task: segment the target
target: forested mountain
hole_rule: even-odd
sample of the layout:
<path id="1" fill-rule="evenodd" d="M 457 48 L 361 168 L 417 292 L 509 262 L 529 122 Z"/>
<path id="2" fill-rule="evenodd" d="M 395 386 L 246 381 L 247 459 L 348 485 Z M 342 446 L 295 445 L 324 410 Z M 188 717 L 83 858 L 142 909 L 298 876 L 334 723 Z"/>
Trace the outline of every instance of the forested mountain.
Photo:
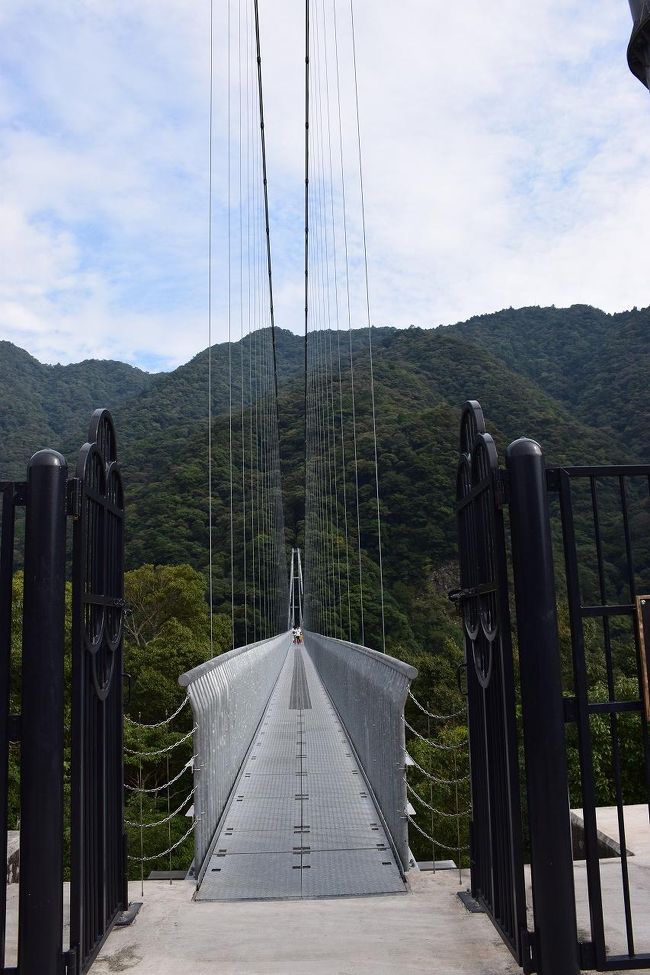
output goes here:
<path id="1" fill-rule="evenodd" d="M 373 329 L 373 343 L 378 445 L 390 633 L 426 645 L 430 620 L 419 604 L 437 570 L 453 560 L 455 551 L 454 486 L 460 406 L 466 398 L 479 398 L 501 450 L 518 435 L 530 435 L 542 442 L 550 462 L 629 461 L 645 458 L 644 432 L 649 410 L 644 385 L 645 339 L 650 323 L 649 309 L 609 315 L 584 305 L 566 309 L 540 308 L 510 309 L 447 328 Z M 74 448 L 82 442 L 91 408 L 108 405 L 116 420 L 128 499 L 127 564 L 187 562 L 204 571 L 207 564 L 207 355 L 205 351 L 171 373 L 151 375 L 120 363 L 89 361 L 69 366 L 45 366 L 7 342 L 0 344 L 0 372 L 8 405 L 0 418 L 0 468 L 3 476 L 22 477 L 28 455 L 43 444 L 62 448 L 74 462 Z M 217 595 L 227 591 L 228 439 L 228 408 L 241 411 L 239 378 L 271 339 L 268 333 L 213 348 L 214 478 Z M 284 499 L 289 543 L 302 543 L 304 464 L 303 422 L 303 338 L 278 328 L 276 332 Z M 373 525 L 372 454 L 367 330 L 351 333 L 357 413 L 362 543 L 371 570 L 377 554 Z M 350 378 L 348 333 L 327 337 L 341 352 L 344 391 Z M 243 404 L 246 417 L 253 404 Z"/>
<path id="2" fill-rule="evenodd" d="M 109 360 L 90 360 L 70 365 L 43 365 L 26 352 L 7 341 L 0 341 L 0 386 L 3 392 L 3 408 L 0 412 L 0 479 L 23 478 L 27 460 L 35 450 L 47 446 L 64 450 L 79 441 L 93 409 L 100 403 L 109 403 L 115 408 L 137 396 L 152 384 L 155 378 L 143 371 L 123 363 Z"/>
<path id="3" fill-rule="evenodd" d="M 445 328 L 372 329 L 386 603 L 387 649 L 419 667 L 416 693 L 440 713 L 463 712 L 454 669 L 462 657 L 460 631 L 445 593 L 457 584 L 454 499 L 460 410 L 466 398 L 479 399 L 502 457 L 509 441 L 525 434 L 542 442 L 549 463 L 648 462 L 650 453 L 645 434 L 650 417 L 645 382 L 650 309 L 610 315 L 588 306 L 511 309 Z M 202 590 L 208 562 L 207 388 L 208 358 L 205 351 L 173 372 L 151 375 L 118 362 L 89 361 L 69 366 L 45 366 L 8 342 L 0 343 L 0 374 L 6 403 L 0 415 L 0 477 L 23 479 L 29 454 L 44 445 L 62 449 L 73 467 L 93 407 L 110 407 L 116 422 L 127 497 L 127 560 L 129 572 L 126 595 L 137 619 L 140 602 L 157 600 L 160 626 L 143 645 L 129 633 L 127 656 L 135 678 L 134 707 L 152 720 L 159 718 L 161 687 L 169 710 L 178 705 L 177 673 L 210 654 Z M 269 367 L 270 332 L 263 329 L 241 343 L 213 347 L 213 472 L 215 649 L 230 646 L 230 441 L 236 465 L 241 465 L 241 433 L 258 422 L 257 407 L 274 383 Z M 379 646 L 378 570 L 367 329 L 319 335 L 341 366 L 341 400 L 346 418 L 351 416 L 352 372 L 354 376 L 366 643 Z M 276 333 L 281 451 L 287 543 L 302 545 L 304 526 L 304 339 L 279 328 Z M 630 518 L 634 536 L 648 538 L 647 488 L 642 503 L 632 500 Z M 413 778 L 421 797 L 444 811 L 455 807 L 442 785 L 431 795 L 427 781 Z M 242 580 L 235 580 L 236 642 L 244 642 Z M 343 440 L 346 452 L 348 500 L 355 488 L 351 462 L 354 447 L 348 422 Z M 443 741 L 463 743 L 465 730 L 455 722 L 437 729 Z M 361 600 L 354 564 L 350 587 L 355 638 Z M 453 820 L 443 819 L 438 833 L 448 845 L 457 842 Z M 411 739 L 408 747 L 423 767 L 430 761 L 425 744 Z M 235 514 L 235 558 L 241 559 L 241 511 Z M 426 720 L 409 704 L 409 720 L 428 736 Z M 257 374 L 242 402 L 241 376 Z M 577 763 L 570 754 L 572 785 L 578 797 Z M 413 838 L 420 858 L 432 855 L 422 840 Z M 567 645 L 569 629 L 560 612 L 561 639 Z M 445 778 L 457 774 L 452 765 L 435 768 Z M 606 783 L 599 786 L 602 803 L 612 800 Z M 151 832 L 152 849 L 162 848 L 166 841 Z M 186 843 L 177 854 L 182 867 L 189 855 Z M 638 569 L 650 575 L 650 553 Z M 184 824 L 175 822 L 174 835 L 182 835 Z M 593 672 L 596 693 L 603 675 Z M 357 551 L 352 524 L 350 550 Z M 616 552 L 609 559 L 615 576 Z M 228 422 L 231 402 L 236 422 Z"/>
<path id="4" fill-rule="evenodd" d="M 650 403 L 647 393 L 647 343 L 650 332 L 650 309 L 634 310 L 610 315 L 590 306 L 576 305 L 568 309 L 542 308 L 509 309 L 493 315 L 479 316 L 452 328 L 456 334 L 487 349 L 518 372 L 544 388 L 547 393 L 568 407 L 584 422 L 601 430 L 609 430 L 622 439 L 628 459 L 630 450 L 642 456 L 646 448 Z"/>

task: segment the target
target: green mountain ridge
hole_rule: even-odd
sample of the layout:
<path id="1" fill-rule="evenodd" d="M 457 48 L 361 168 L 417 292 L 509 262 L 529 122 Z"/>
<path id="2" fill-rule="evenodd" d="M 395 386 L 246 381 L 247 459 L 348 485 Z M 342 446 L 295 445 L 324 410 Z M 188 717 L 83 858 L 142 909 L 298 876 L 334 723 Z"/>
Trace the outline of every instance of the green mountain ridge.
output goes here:
<path id="1" fill-rule="evenodd" d="M 611 315 L 581 304 L 567 309 L 539 308 L 509 309 L 444 328 L 372 328 L 384 561 L 389 615 L 395 620 L 394 633 L 416 635 L 418 645 L 427 645 L 431 620 L 421 604 L 437 571 L 456 557 L 454 494 L 460 409 L 466 398 L 480 399 L 502 457 L 507 443 L 522 434 L 541 441 L 549 463 L 631 462 L 648 460 L 642 437 L 649 411 L 643 379 L 650 308 Z M 204 572 L 207 566 L 207 349 L 171 373 L 149 374 L 117 362 L 88 361 L 70 366 L 44 366 L 9 342 L 0 343 L 0 375 L 11 406 L 0 418 L 0 468 L 3 477 L 22 478 L 29 454 L 44 445 L 63 449 L 74 464 L 74 451 L 84 441 L 89 414 L 95 406 L 109 406 L 116 420 L 128 502 L 127 564 L 188 562 Z M 270 331 L 266 329 L 237 343 L 216 345 L 212 349 L 216 608 L 222 610 L 229 595 L 228 492 L 228 412 L 231 396 L 237 420 L 248 424 L 254 403 L 245 402 L 242 418 L 239 379 L 242 370 L 269 361 Z M 302 544 L 304 465 L 303 372 L 304 338 L 279 328 L 276 333 L 284 502 L 289 544 Z M 367 329 L 351 332 L 321 332 L 308 338 L 340 353 L 343 396 L 349 409 L 351 343 L 357 413 L 362 542 L 369 574 L 377 570 Z M 259 394 L 273 381 L 267 366 Z"/>

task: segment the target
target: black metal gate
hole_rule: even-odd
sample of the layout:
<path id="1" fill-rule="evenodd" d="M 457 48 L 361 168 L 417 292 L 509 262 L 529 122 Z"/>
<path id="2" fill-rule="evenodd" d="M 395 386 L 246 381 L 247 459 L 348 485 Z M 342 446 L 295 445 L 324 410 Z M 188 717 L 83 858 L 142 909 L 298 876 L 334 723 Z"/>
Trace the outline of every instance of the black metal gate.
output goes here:
<path id="1" fill-rule="evenodd" d="M 465 405 L 461 422 L 460 455 L 457 479 L 457 510 L 460 562 L 460 602 L 465 633 L 469 706 L 471 771 L 473 806 L 470 840 L 472 895 L 483 905 L 519 963 L 529 972 L 530 952 L 528 944 L 521 829 L 521 810 L 515 717 L 515 698 L 503 515 L 499 502 L 501 486 L 497 451 L 492 437 L 486 432 L 481 406 L 473 400 Z"/>
<path id="2" fill-rule="evenodd" d="M 5 965 L 6 885 L 0 898 L 0 971 L 8 975 L 75 975 L 87 971 L 119 911 L 128 907 L 123 821 L 122 730 L 123 501 L 112 421 L 107 411 L 97 411 L 92 418 L 89 441 L 82 450 L 76 478 L 68 478 L 66 460 L 54 450 L 40 450 L 29 462 L 26 482 L 1 484 L 0 597 L 0 828 L 5 854 L 7 836 L 9 747 L 11 742 L 20 742 L 20 875 L 17 967 Z M 69 515 L 74 517 L 73 592 L 73 679 L 71 731 L 72 800 L 71 805 L 71 892 L 70 951 L 63 953 L 64 779 L 65 738 L 64 679 L 65 637 L 66 522 Z M 13 688 L 21 713 L 10 715 L 12 671 L 11 660 L 16 508 L 25 507 L 24 583 L 20 676 Z"/>
<path id="3" fill-rule="evenodd" d="M 506 451 L 506 470 L 500 470 L 493 441 L 486 433 L 479 404 L 471 401 L 463 410 L 457 501 L 462 589 L 456 595 L 462 607 L 466 644 L 473 799 L 471 846 L 472 893 L 481 902 L 524 970 L 549 975 L 576 975 L 583 967 L 607 971 L 650 968 L 649 944 L 640 945 L 634 921 L 647 913 L 647 903 L 634 903 L 633 861 L 627 849 L 626 828 L 631 816 L 647 826 L 650 776 L 647 724 L 650 713 L 650 466 L 546 469 L 542 450 L 533 440 L 516 440 Z M 525 820 L 530 846 L 534 931 L 527 932 L 519 784 L 523 775 L 526 786 Z M 519 682 L 514 682 L 506 571 L 511 561 L 517 623 Z M 613 811 L 619 849 L 609 843 L 614 862 L 602 869 L 601 819 Z M 577 853 L 580 828 L 584 833 L 585 865 L 573 867 L 571 825 Z M 514 714 L 516 697 L 520 700 L 524 748 L 520 758 Z M 511 550 L 508 559 L 502 511 L 508 506 Z M 575 897 L 585 875 L 586 898 Z M 579 810 L 570 817 L 569 801 Z"/>
<path id="4" fill-rule="evenodd" d="M 77 466 L 73 550 L 73 700 L 72 755 L 71 944 L 79 971 L 85 972 L 94 959 L 118 913 L 128 906 L 122 750 L 123 715 L 122 648 L 124 549 L 124 505 L 122 481 L 117 459 L 116 436 L 110 412 L 100 409 L 93 414 L 87 442 L 82 448 Z"/>
<path id="5" fill-rule="evenodd" d="M 10 713 L 11 674 L 12 592 L 14 561 L 14 540 L 16 509 L 19 498 L 16 484 L 4 481 L 0 486 L 2 502 L 1 516 L 0 563 L 0 754 L 0 851 L 3 863 L 7 863 L 9 754 L 10 742 L 17 738 L 16 724 Z M 4 971 L 5 949 L 6 904 L 7 888 L 4 883 L 0 887 L 0 962 Z"/>
<path id="6" fill-rule="evenodd" d="M 549 489 L 558 496 L 566 583 L 558 587 L 561 604 L 566 602 L 570 629 L 571 674 L 565 679 L 565 707 L 568 732 L 574 737 L 581 778 L 575 785 L 573 801 L 582 812 L 584 852 L 590 915 L 583 922 L 591 931 L 591 940 L 581 943 L 581 967 L 609 970 L 650 968 L 650 937 L 641 945 L 634 921 L 647 917 L 648 903 L 635 902 L 631 873 L 634 869 L 633 851 L 627 852 L 630 805 L 646 807 L 642 815 L 647 827 L 650 796 L 650 759 L 647 724 L 650 714 L 648 671 L 650 641 L 650 536 L 647 531 L 650 509 L 650 466 L 571 467 L 548 470 Z M 606 827 L 597 817 L 598 806 L 616 807 L 612 823 L 606 826 L 620 848 L 620 855 L 602 862 L 603 847 L 597 833 Z M 608 913 L 614 883 L 620 899 L 619 924 Z M 598 753 L 607 757 L 606 767 L 595 768 L 594 737 L 600 738 Z M 634 809 L 638 821 L 640 809 Z"/>

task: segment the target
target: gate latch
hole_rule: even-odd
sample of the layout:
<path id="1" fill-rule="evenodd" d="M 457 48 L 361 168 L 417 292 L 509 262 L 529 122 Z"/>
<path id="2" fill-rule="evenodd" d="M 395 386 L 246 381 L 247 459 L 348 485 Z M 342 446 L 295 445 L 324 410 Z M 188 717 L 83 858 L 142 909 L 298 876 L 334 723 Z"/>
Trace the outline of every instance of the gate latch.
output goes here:
<path id="1" fill-rule="evenodd" d="M 448 592 L 448 599 L 458 607 L 462 601 L 474 596 L 480 595 L 480 591 L 478 587 L 471 587 L 467 588 L 460 588 L 452 590 Z"/>
<path id="2" fill-rule="evenodd" d="M 67 514 L 76 520 L 81 517 L 82 507 L 82 482 L 80 478 L 73 477 L 68 479 L 67 488 Z"/>
<path id="3" fill-rule="evenodd" d="M 645 716 L 646 721 L 650 721 L 650 595 L 641 595 L 636 597 L 636 619 L 639 642 L 641 669 L 641 678 Z"/>

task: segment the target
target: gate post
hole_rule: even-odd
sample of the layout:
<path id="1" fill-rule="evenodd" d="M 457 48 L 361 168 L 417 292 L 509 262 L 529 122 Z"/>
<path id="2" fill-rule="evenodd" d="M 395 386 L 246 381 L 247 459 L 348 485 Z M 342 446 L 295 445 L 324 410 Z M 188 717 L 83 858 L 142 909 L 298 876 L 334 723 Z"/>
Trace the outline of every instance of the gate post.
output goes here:
<path id="1" fill-rule="evenodd" d="M 21 736 L 21 830 L 19 968 L 21 975 L 58 975 L 62 972 L 63 856 L 64 658 L 67 464 L 63 456 L 54 450 L 41 450 L 32 457 L 28 466 L 24 585 Z"/>
<path id="2" fill-rule="evenodd" d="M 537 969 L 541 975 L 579 975 L 579 967 L 570 824 L 563 702 L 552 548 L 544 456 L 541 447 L 535 441 L 521 438 L 507 447 L 506 462 L 510 477 L 510 512 L 513 569 L 517 620 L 530 830 Z"/>

